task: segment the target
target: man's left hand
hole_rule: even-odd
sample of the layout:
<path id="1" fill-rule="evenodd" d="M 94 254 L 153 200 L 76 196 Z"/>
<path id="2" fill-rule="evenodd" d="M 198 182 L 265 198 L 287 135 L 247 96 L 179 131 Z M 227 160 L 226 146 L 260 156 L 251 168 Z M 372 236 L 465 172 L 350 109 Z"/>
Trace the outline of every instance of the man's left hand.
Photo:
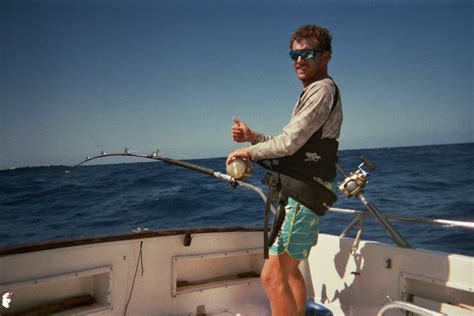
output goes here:
<path id="1" fill-rule="evenodd" d="M 251 156 L 249 151 L 249 147 L 244 147 L 236 150 L 229 154 L 226 161 L 226 164 L 228 164 L 233 160 L 237 158 L 245 158 L 249 161 L 251 160 Z"/>

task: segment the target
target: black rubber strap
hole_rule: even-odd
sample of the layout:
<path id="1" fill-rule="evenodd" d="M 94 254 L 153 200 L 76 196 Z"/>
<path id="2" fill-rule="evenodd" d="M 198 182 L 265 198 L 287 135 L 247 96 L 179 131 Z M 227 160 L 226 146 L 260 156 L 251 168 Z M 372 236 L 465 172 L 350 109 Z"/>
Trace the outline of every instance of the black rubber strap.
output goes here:
<path id="1" fill-rule="evenodd" d="M 269 184 L 269 189 L 266 202 L 264 214 L 264 246 L 263 244 L 264 250 L 264 259 L 268 259 L 269 257 L 269 240 L 268 231 L 269 221 L 269 217 L 271 210 L 273 191 L 273 186 Z"/>
<path id="2" fill-rule="evenodd" d="M 269 236 L 269 247 L 271 247 L 275 241 L 280 231 L 286 215 L 285 210 L 285 205 L 286 207 L 285 201 L 281 200 L 279 200 L 277 206 L 275 215 L 271 230 Z"/>

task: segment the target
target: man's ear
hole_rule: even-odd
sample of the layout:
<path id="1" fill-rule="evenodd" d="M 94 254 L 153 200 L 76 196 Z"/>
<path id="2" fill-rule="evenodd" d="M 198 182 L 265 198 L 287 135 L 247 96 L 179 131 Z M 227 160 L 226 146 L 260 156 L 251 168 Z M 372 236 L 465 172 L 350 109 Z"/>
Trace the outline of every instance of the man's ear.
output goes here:
<path id="1" fill-rule="evenodd" d="M 324 63 L 328 63 L 331 58 L 331 52 L 330 52 L 327 51 L 323 53 L 321 57 L 322 62 Z"/>

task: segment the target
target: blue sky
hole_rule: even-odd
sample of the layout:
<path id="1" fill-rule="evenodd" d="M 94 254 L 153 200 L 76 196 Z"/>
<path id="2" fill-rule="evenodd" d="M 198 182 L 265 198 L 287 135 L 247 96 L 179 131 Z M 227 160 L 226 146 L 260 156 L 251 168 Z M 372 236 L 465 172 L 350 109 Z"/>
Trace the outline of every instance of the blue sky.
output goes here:
<path id="1" fill-rule="evenodd" d="M 222 157 L 239 146 L 231 141 L 232 116 L 237 116 L 254 129 L 276 135 L 289 119 L 294 104 L 301 90 L 301 84 L 295 77 L 288 54 L 290 34 L 303 24 L 318 24 L 330 29 L 333 35 L 333 57 L 330 63 L 330 73 L 340 86 L 343 99 L 344 121 L 340 143 L 341 149 L 348 149 L 473 142 L 473 6 L 472 1 L 222 1 L 99 1 L 85 0 L 43 1 L 1 0 L 0 6 L 0 168 L 61 164 L 70 165 L 103 150 L 110 152 L 121 151 L 125 147 L 148 154 L 158 147 L 165 156 L 176 158 Z"/>

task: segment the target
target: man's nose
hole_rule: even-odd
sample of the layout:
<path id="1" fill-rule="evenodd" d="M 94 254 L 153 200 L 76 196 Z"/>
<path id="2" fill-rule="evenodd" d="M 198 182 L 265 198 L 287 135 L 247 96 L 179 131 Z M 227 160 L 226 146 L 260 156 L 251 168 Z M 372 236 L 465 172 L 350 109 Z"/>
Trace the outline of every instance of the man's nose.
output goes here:
<path id="1" fill-rule="evenodd" d="M 297 60 L 295 60 L 295 63 L 300 63 L 304 61 L 304 60 L 302 56 L 298 56 Z"/>

